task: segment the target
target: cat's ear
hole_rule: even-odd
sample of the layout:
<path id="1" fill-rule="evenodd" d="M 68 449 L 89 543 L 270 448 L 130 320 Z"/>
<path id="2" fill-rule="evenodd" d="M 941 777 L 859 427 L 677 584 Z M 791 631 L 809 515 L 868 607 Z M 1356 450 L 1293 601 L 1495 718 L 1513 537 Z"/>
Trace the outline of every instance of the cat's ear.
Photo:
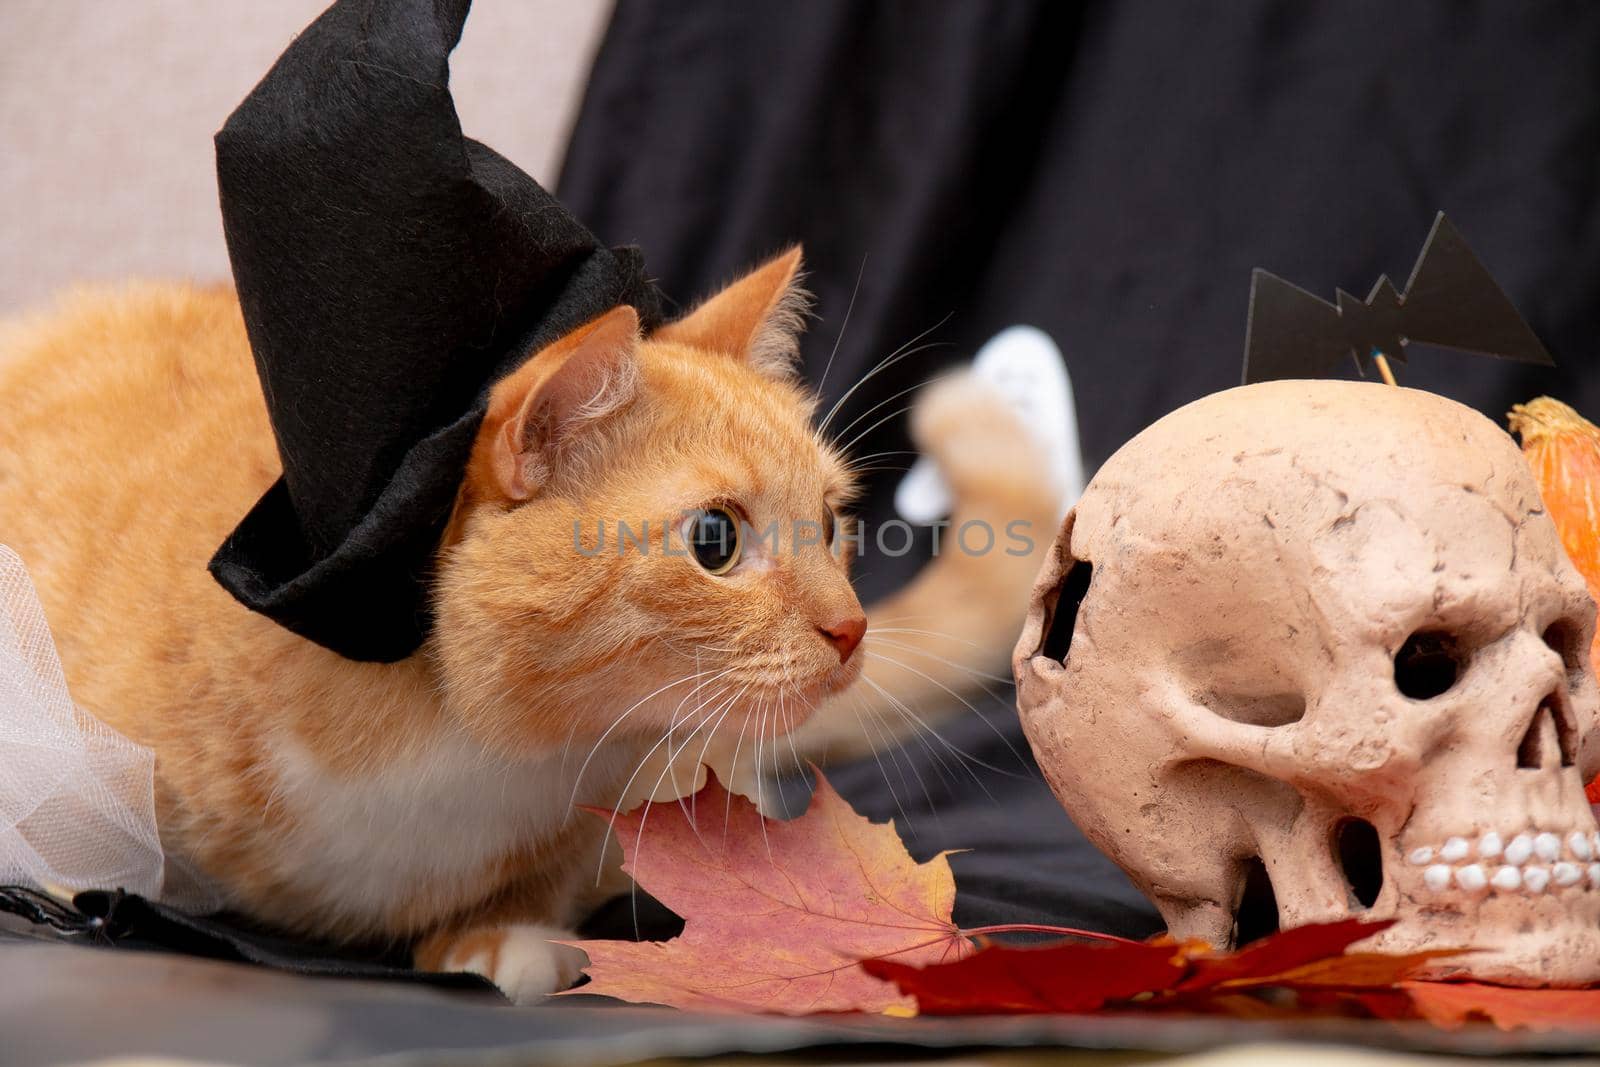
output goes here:
<path id="1" fill-rule="evenodd" d="M 710 297 L 682 318 L 666 324 L 653 333 L 654 338 L 745 358 L 760 372 L 785 379 L 794 376 L 798 359 L 798 337 L 810 299 L 800 285 L 802 250 L 797 244 Z"/>
<path id="2" fill-rule="evenodd" d="M 572 332 L 544 350 L 494 386 L 469 473 L 480 489 L 516 503 L 531 498 L 562 464 L 576 458 L 589 435 L 584 432 L 626 406 L 638 392 L 639 317 L 631 306 L 620 306 Z"/>

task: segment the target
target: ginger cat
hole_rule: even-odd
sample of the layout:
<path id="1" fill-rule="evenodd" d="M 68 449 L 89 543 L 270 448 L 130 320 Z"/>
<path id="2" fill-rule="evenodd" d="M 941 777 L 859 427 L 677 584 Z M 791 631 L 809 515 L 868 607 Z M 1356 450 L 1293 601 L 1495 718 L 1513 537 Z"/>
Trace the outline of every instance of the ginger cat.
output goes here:
<path id="1" fill-rule="evenodd" d="M 907 731 L 899 700 L 925 719 L 947 711 L 969 678 L 950 661 L 988 670 L 1006 661 L 1059 506 L 1034 442 L 1002 403 L 948 382 L 924 392 L 912 421 L 918 445 L 937 459 L 957 495 L 956 521 L 1031 522 L 1032 555 L 945 553 L 873 613 L 891 635 L 878 655 L 847 575 L 850 552 L 796 542 L 795 519 L 844 535 L 852 470 L 812 429 L 814 398 L 794 376 L 799 249 L 780 256 L 644 339 L 632 309 L 620 306 L 539 353 L 497 384 L 436 563 L 436 627 L 421 651 L 394 665 L 349 661 L 241 607 L 205 568 L 217 545 L 280 472 L 235 295 L 229 289 L 147 284 L 79 293 L 50 313 L 0 329 L 0 541 L 20 553 L 38 586 L 77 703 L 157 755 L 157 810 L 164 848 L 209 881 L 226 905 L 287 930 L 336 940 L 387 939 L 413 943 L 418 966 L 479 971 L 520 1002 L 571 984 L 583 956 L 554 944 L 592 905 L 603 823 L 572 812 L 572 801 L 614 806 L 704 758 L 748 792 L 754 739 L 790 730 L 802 753 L 861 749 Z M 596 519 L 652 524 L 648 551 L 575 551 L 574 523 L 592 543 Z M 662 553 L 662 518 L 672 516 L 676 554 Z M 748 535 L 777 522 L 776 542 Z M 727 764 L 741 737 L 746 765 Z"/>

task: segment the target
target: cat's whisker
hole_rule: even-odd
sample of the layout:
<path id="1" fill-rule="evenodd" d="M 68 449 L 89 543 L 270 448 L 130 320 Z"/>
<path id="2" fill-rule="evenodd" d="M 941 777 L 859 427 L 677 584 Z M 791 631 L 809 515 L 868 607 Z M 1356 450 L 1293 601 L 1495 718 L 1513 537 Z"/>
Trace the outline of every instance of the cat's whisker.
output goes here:
<path id="1" fill-rule="evenodd" d="M 780 761 L 781 747 L 779 741 L 781 724 L 784 728 L 783 733 L 787 733 L 787 718 L 779 719 L 783 714 L 783 690 L 780 683 L 771 702 L 771 717 L 772 729 L 771 752 L 773 773 L 771 780 L 778 804 L 782 811 L 785 819 L 792 817 L 788 809 L 787 800 L 779 783 L 781 779 Z M 792 737 L 788 742 L 792 744 Z"/>
<path id="2" fill-rule="evenodd" d="M 948 632 L 921 628 L 900 627 L 881 625 L 871 625 L 865 632 L 866 636 L 885 633 L 908 635 L 928 636 L 967 645 L 974 648 L 982 648 L 981 643 L 968 639 L 962 638 Z M 886 622 L 892 622 L 897 620 L 882 620 Z"/>
<path id="3" fill-rule="evenodd" d="M 764 799 L 765 770 L 761 754 L 767 731 L 769 708 L 767 698 L 763 697 L 760 702 L 760 707 L 754 765 L 755 770 L 756 804 L 758 820 L 764 846 L 770 863 L 773 859 L 770 840 L 767 829 L 766 807 Z M 777 743 L 774 736 L 773 743 Z"/>
<path id="4" fill-rule="evenodd" d="M 673 747 L 673 740 L 683 722 L 687 721 L 688 716 L 694 714 L 693 710 L 687 714 L 683 714 L 683 707 L 687 702 L 687 698 L 681 700 L 674 708 L 664 735 L 666 742 L 666 755 L 667 767 L 671 767 L 676 756 Z"/>
<path id="5" fill-rule="evenodd" d="M 904 473 L 910 469 L 910 464 L 884 464 L 882 465 L 872 465 L 852 468 L 851 473 L 856 476 L 860 476 L 879 472 L 896 473 Z"/>
<path id="6" fill-rule="evenodd" d="M 951 768 L 943 753 L 933 747 L 926 737 L 920 722 L 908 716 L 903 707 L 891 707 L 897 714 L 913 726 L 908 735 L 918 742 L 934 763 L 935 772 L 939 775 L 942 784 L 948 788 L 952 785 L 952 773 Z M 903 742 L 896 742 L 889 734 L 889 729 L 880 727 L 886 736 L 885 743 L 888 747 L 892 759 L 904 748 Z M 911 764 L 931 808 L 932 802 L 922 781 L 920 773 L 916 771 L 916 764 Z"/>
<path id="7" fill-rule="evenodd" d="M 884 693 L 892 711 L 909 726 L 907 736 L 915 738 L 928 754 L 942 783 L 948 788 L 954 785 L 957 767 L 987 793 L 987 789 L 969 763 L 991 770 L 999 774 L 1005 773 L 959 748 L 942 735 L 936 728 L 914 713 L 905 704 Z M 954 760 L 954 767 L 944 753 L 930 743 L 930 738 L 944 748 Z M 893 759 L 895 749 L 891 747 L 890 754 Z M 885 733 L 890 733 L 889 727 L 884 726 Z M 897 746 L 903 750 L 904 741 Z M 889 744 L 896 744 L 891 737 Z"/>
<path id="8" fill-rule="evenodd" d="M 929 742 L 927 735 L 934 732 L 921 723 L 907 717 L 904 712 L 895 709 L 912 726 L 907 735 L 916 739 L 932 761 L 932 769 L 939 779 L 942 788 L 947 792 L 952 792 L 962 783 L 949 760 Z M 898 768 L 898 756 L 904 754 L 927 804 L 927 810 L 934 818 L 938 819 L 938 809 L 927 788 L 925 780 L 917 763 L 906 749 L 903 742 L 897 744 L 891 737 L 889 753 Z M 980 789 L 984 788 L 974 772 L 957 758 L 956 766 L 973 778 Z M 942 741 L 936 734 L 935 739 Z"/>
<path id="9" fill-rule="evenodd" d="M 755 786 L 756 796 L 755 801 L 758 811 L 765 817 L 764 786 L 766 775 L 762 753 L 768 741 L 768 729 L 769 707 L 768 699 L 764 694 L 758 701 L 758 711 L 755 754 Z M 765 844 L 765 827 L 763 818 L 762 827 Z M 770 845 L 767 845 L 770 859 Z"/>
<path id="10" fill-rule="evenodd" d="M 911 644 L 880 636 L 869 630 L 868 634 L 875 637 L 874 646 L 885 645 L 893 649 L 931 659 L 974 678 L 993 682 L 1004 685 L 1011 685 L 1013 678 L 996 675 L 962 664 L 924 648 Z M 983 690 L 992 697 L 997 695 L 985 686 Z"/>
<path id="11" fill-rule="evenodd" d="M 634 882 L 630 891 L 630 904 L 634 913 L 634 933 L 638 934 L 638 882 L 643 861 L 643 845 L 645 845 L 645 826 L 650 820 L 650 811 L 657 793 L 661 792 L 661 784 L 672 775 L 672 792 L 678 793 L 677 798 L 678 808 L 687 817 L 695 837 L 699 838 L 699 827 L 694 822 L 693 812 L 683 801 L 683 787 L 678 782 L 677 765 L 670 755 L 670 746 L 666 764 L 650 788 L 650 795 L 645 802 L 645 812 L 638 819 L 638 837 L 634 847 Z M 710 720 L 710 715 L 705 715 L 683 741 L 686 746 Z M 643 770 L 650 759 L 651 752 L 647 752 L 634 772 L 634 778 Z M 721 707 L 732 707 L 742 693 L 742 690 L 728 698 L 728 702 Z M 727 689 L 722 689 L 718 694 L 702 704 L 700 710 L 720 698 Z M 610 827 L 608 827 L 608 836 L 602 844 L 602 865 L 606 846 L 610 841 Z M 632 786 L 632 778 L 622 789 L 622 797 L 627 798 L 627 792 Z M 611 825 L 616 824 L 616 808 L 611 815 Z M 621 808 L 623 802 L 619 799 L 617 807 Z"/>
<path id="12" fill-rule="evenodd" d="M 912 338 L 863 375 L 832 405 L 816 431 L 820 435 L 825 434 L 830 423 L 843 404 L 869 380 L 898 362 L 928 348 L 935 347 L 937 344 L 918 345 L 923 339 L 944 326 L 953 317 L 953 311 Z"/>
<path id="13" fill-rule="evenodd" d="M 880 427 L 889 422 L 906 414 L 912 410 L 913 405 L 907 404 L 878 419 L 844 444 L 839 446 L 840 451 L 847 453 L 863 440 Z"/>
<path id="14" fill-rule="evenodd" d="M 859 414 L 836 433 L 835 438 L 843 438 L 852 428 L 877 411 L 889 404 L 936 382 L 950 378 L 952 374 L 948 371 L 932 375 L 879 401 Z M 848 452 L 848 446 L 842 450 Z"/>
<path id="15" fill-rule="evenodd" d="M 585 772 L 592 761 L 599 753 L 609 737 L 633 711 L 654 697 L 686 681 L 697 680 L 697 685 L 689 691 L 692 695 L 699 687 L 698 681 L 703 677 L 703 672 L 696 672 L 670 682 L 642 698 L 619 715 L 613 721 L 594 743 L 574 779 L 573 794 L 567 806 L 569 814 L 576 803 Z M 563 750 L 561 767 L 565 768 L 580 720 L 575 720 L 568 734 L 567 742 Z"/>
<path id="16" fill-rule="evenodd" d="M 632 712 L 654 697 L 684 682 L 698 679 L 700 675 L 689 675 L 666 684 L 642 698 L 616 718 L 595 742 L 575 777 L 572 795 L 568 804 L 569 812 L 576 803 L 585 773 L 610 736 Z M 730 667 L 707 679 L 697 681 L 696 686 L 690 690 L 691 694 L 731 672 L 734 668 Z"/>
<path id="17" fill-rule="evenodd" d="M 680 646 L 684 643 L 663 635 L 658 635 L 655 639 L 677 654 L 689 658 L 695 658 L 698 667 L 699 653 L 703 651 L 712 651 L 726 653 L 733 653 L 739 651 L 735 649 L 721 648 L 695 643 L 693 652 L 684 651 Z"/>
<path id="18" fill-rule="evenodd" d="M 714 696 L 703 701 L 688 713 L 682 713 L 683 706 L 694 696 L 694 691 L 682 697 L 674 710 L 669 728 L 669 736 L 675 733 L 679 727 L 693 715 L 700 714 L 702 718 L 695 728 L 683 741 L 684 746 L 714 713 L 705 713 L 705 709 L 720 697 Z M 676 759 L 669 741 L 668 750 L 669 762 Z M 712 680 L 726 676 L 733 668 L 718 673 Z M 679 786 L 674 778 L 674 788 Z M 726 686 L 718 691 L 725 692 Z M 680 745 L 679 754 L 684 749 Z"/>
<path id="19" fill-rule="evenodd" d="M 797 775 L 804 776 L 805 768 L 794 740 L 794 725 L 789 711 L 784 701 L 785 688 L 780 688 L 779 694 L 780 706 L 784 711 L 785 732 L 794 761 Z M 798 699 L 799 695 L 797 691 L 793 695 Z M 788 685 L 786 672 L 786 687 Z"/>
<path id="20" fill-rule="evenodd" d="M 743 747 L 745 735 L 750 725 L 750 716 L 747 708 L 742 722 L 739 736 L 736 743 L 729 769 L 730 780 L 736 779 L 738 761 Z M 731 819 L 732 790 L 730 787 L 725 807 L 724 830 L 724 837 L 726 837 Z M 724 785 L 732 785 L 731 781 Z"/>
<path id="21" fill-rule="evenodd" d="M 918 726 L 939 742 L 950 752 L 960 758 L 958 765 L 962 766 L 979 786 L 989 793 L 982 781 L 967 763 L 975 765 L 1000 774 L 1007 773 L 970 753 L 950 741 L 908 707 L 905 703 L 868 677 L 863 674 L 862 679 L 886 700 L 910 722 Z"/>
<path id="22" fill-rule="evenodd" d="M 635 782 L 648 764 L 651 758 L 663 745 L 670 743 L 671 732 L 670 727 L 640 758 L 634 771 L 620 789 L 617 802 L 613 805 L 612 814 L 608 822 L 606 831 L 601 844 L 601 862 L 596 874 L 596 885 L 600 883 L 604 875 L 605 852 L 614 833 L 615 821 L 622 813 L 622 808 Z M 720 698 L 727 689 L 719 689 L 717 693 L 708 699 L 702 706 Z M 662 780 L 658 778 L 656 789 Z M 669 760 L 667 769 L 672 768 Z M 635 874 L 637 878 L 637 859 Z M 641 836 L 643 826 L 641 820 Z"/>
<path id="23" fill-rule="evenodd" d="M 781 755 L 777 738 L 780 732 L 792 751 L 794 748 L 791 727 L 791 717 L 786 705 L 784 688 L 780 685 L 776 692 L 775 729 L 773 767 L 774 782 L 780 782 L 783 776 L 779 762 Z M 790 817 L 787 806 L 787 801 L 780 788 L 778 794 L 780 803 L 784 809 L 785 819 Z"/>
<path id="24" fill-rule="evenodd" d="M 844 316 L 822 373 L 818 379 L 814 394 L 816 403 L 820 403 L 824 386 L 849 324 L 851 316 L 861 285 L 868 256 L 864 253 Z"/>
<path id="25" fill-rule="evenodd" d="M 719 693 L 702 702 L 688 715 L 699 715 L 699 720 L 689 734 L 684 737 L 676 755 L 672 754 L 669 746 L 669 766 L 673 771 L 673 787 L 681 796 L 682 788 L 676 777 L 677 759 L 697 734 L 715 719 L 717 725 L 735 707 L 748 688 L 748 684 L 733 692 L 730 685 L 720 689 Z M 707 736 L 708 743 L 717 726 L 713 724 Z M 696 772 L 702 763 L 703 759 L 695 765 Z M 703 744 L 701 756 L 706 749 Z"/>
<path id="26" fill-rule="evenodd" d="M 907 463 L 892 463 L 888 464 L 874 464 L 860 467 L 851 471 L 852 475 L 856 477 L 865 477 L 876 474 L 902 475 L 909 471 L 913 464 Z"/>
<path id="27" fill-rule="evenodd" d="M 827 434 L 827 429 L 842 406 L 866 383 L 904 358 L 933 346 L 939 342 L 919 343 L 950 320 L 950 314 L 946 316 L 892 351 L 868 369 L 827 411 L 818 427 L 818 434 Z"/>
<path id="28" fill-rule="evenodd" d="M 930 675 L 894 657 L 881 653 L 865 650 L 868 656 L 914 674 L 935 685 L 953 697 L 975 715 L 999 738 L 1006 748 L 1021 766 L 1027 766 L 1027 762 L 1011 743 L 1008 737 L 985 716 L 968 700 L 949 686 Z M 974 759 L 980 765 L 995 772 L 1015 777 L 1012 773 Z M 881 687 L 872 682 L 863 675 L 863 679 L 881 691 Z"/>
<path id="29" fill-rule="evenodd" d="M 872 460 L 894 456 L 906 456 L 919 457 L 923 454 L 917 450 L 884 450 L 858 457 L 848 457 L 846 464 L 848 469 L 855 470 L 857 464 L 867 462 Z"/>
<path id="30" fill-rule="evenodd" d="M 874 627 L 892 623 L 899 623 L 922 620 L 927 621 L 935 621 L 942 617 L 933 613 L 910 613 L 893 616 L 880 616 L 873 619 Z"/>
<path id="31" fill-rule="evenodd" d="M 896 748 L 880 726 L 875 737 L 869 724 L 873 717 L 869 706 L 859 694 L 854 694 L 856 699 L 852 709 L 862 729 L 863 735 L 869 738 L 869 748 L 893 803 L 900 817 L 900 824 L 905 827 L 915 836 L 914 825 L 894 788 L 882 759 L 882 754 L 888 754 L 905 789 L 910 791 L 910 784 L 896 755 Z M 861 715 L 864 708 L 869 712 L 866 716 Z M 927 796 L 925 785 L 922 792 Z M 927 801 L 932 804 L 930 796 Z"/>
<path id="32" fill-rule="evenodd" d="M 704 763 L 705 754 L 725 719 L 742 695 L 742 691 L 730 698 L 720 706 L 718 711 L 707 715 L 701 725 L 711 722 L 693 771 L 697 776 Z M 697 819 L 698 811 L 698 790 L 689 796 L 686 805 L 682 787 L 678 783 L 674 769 L 673 780 L 674 792 L 678 794 L 677 801 L 698 841 L 701 837 Z M 708 778 L 714 776 L 714 772 L 706 767 Z M 712 723 L 712 714 L 716 716 Z"/>
<path id="33" fill-rule="evenodd" d="M 717 734 L 733 707 L 733 701 L 729 701 L 721 710 L 717 717 L 716 722 L 707 733 L 700 752 L 697 758 L 697 768 L 705 765 L 705 758 L 710 746 L 715 739 Z M 695 826 L 698 835 L 697 808 L 697 795 L 690 800 L 690 823 Z"/>
<path id="34" fill-rule="evenodd" d="M 640 935 L 637 906 L 639 882 L 642 876 L 645 830 L 654 801 L 653 799 L 659 791 L 664 780 L 671 774 L 675 792 L 680 794 L 676 799 L 682 811 L 689 816 L 689 809 L 685 806 L 680 787 L 676 777 L 676 766 L 671 756 L 669 743 L 669 753 L 666 765 L 653 784 L 640 819 L 640 823 L 632 865 L 633 869 L 630 887 L 630 907 L 636 937 Z M 700 722 L 685 740 L 686 744 L 710 718 L 703 718 Z M 644 763 L 648 762 L 650 754 L 648 752 L 635 772 L 635 777 L 643 768 Z M 699 837 L 699 829 L 690 817 L 690 829 Z M 602 864 L 606 845 L 609 843 L 610 826 L 606 840 L 602 845 Z M 614 825 L 616 816 L 615 810 L 610 824 Z M 629 787 L 624 786 L 624 798 Z"/>

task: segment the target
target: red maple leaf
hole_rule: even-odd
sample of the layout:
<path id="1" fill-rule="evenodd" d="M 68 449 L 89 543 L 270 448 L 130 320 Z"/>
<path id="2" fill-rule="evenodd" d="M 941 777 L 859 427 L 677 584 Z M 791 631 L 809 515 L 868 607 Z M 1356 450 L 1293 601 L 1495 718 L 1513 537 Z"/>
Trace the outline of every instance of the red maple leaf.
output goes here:
<path id="1" fill-rule="evenodd" d="M 698 794 L 683 801 L 647 804 L 614 820 L 626 856 L 624 867 L 645 889 L 685 920 L 683 934 L 666 942 L 575 941 L 588 954 L 590 983 L 575 992 L 702 1010 L 804 1013 L 835 1011 L 911 1013 L 914 1003 L 888 983 L 864 973 L 856 962 L 867 956 L 930 964 L 964 957 L 972 947 L 950 918 L 956 889 L 945 854 L 918 865 L 906 850 L 891 824 L 875 824 L 853 811 L 821 776 L 805 815 L 789 821 L 765 820 L 747 799 L 731 795 L 712 777 Z"/>
<path id="2" fill-rule="evenodd" d="M 918 968 L 890 961 L 865 961 L 863 967 L 916 997 L 920 1011 L 931 1014 L 1173 1011 L 1241 1017 L 1358 1014 L 1388 1019 L 1422 1019 L 1447 1029 L 1482 1020 L 1505 1029 L 1600 1029 L 1600 989 L 1571 990 L 1510 988 L 1479 983 L 1417 981 L 1410 976 L 1432 959 L 1459 954 L 1457 950 L 1437 950 L 1401 955 L 1347 950 L 1349 946 L 1393 924 L 1350 921 L 1300 927 L 1274 934 L 1233 953 L 1218 953 L 1202 944 L 1175 945 L 1161 939 L 1138 946 L 1065 944 L 1031 948 L 993 946 L 957 963 Z"/>
<path id="3" fill-rule="evenodd" d="M 989 946 L 963 960 L 924 968 L 890 959 L 866 959 L 861 966 L 870 974 L 893 982 L 904 992 L 915 997 L 919 1012 L 930 1014 L 1083 1013 L 1157 989 L 1167 989 L 1186 973 L 1185 946 L 1163 939 L 1146 943 L 1122 944 L 1090 944 L 1067 942 L 1043 946 Z"/>
<path id="4" fill-rule="evenodd" d="M 1059 1012 L 1080 1013 L 1101 1010 L 1180 1010 L 1236 1014 L 1248 1008 L 1238 995 L 1268 988 L 1302 989 L 1323 994 L 1340 990 L 1390 986 L 1433 958 L 1454 953 L 1436 951 L 1411 955 L 1345 952 L 1350 945 L 1378 933 L 1392 924 L 1351 920 L 1294 928 L 1260 940 L 1235 953 L 1219 953 L 1200 942 L 1178 944 L 1164 938 L 1133 944 L 1087 944 L 1067 942 L 1041 947 L 991 946 L 957 963 L 919 967 L 892 960 L 867 960 L 862 965 L 869 973 L 891 980 L 916 999 L 920 1011 L 932 1014 Z"/>

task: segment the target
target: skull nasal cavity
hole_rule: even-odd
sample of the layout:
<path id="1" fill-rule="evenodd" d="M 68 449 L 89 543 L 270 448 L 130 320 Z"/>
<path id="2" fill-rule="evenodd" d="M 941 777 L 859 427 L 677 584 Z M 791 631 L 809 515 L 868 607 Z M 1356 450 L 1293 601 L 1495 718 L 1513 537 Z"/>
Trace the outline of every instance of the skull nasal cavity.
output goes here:
<path id="1" fill-rule="evenodd" d="M 1341 821 L 1335 832 L 1335 846 L 1338 860 L 1353 898 L 1364 909 L 1370 909 L 1377 900 L 1383 885 L 1382 849 L 1376 829 L 1367 821 L 1353 817 Z"/>
<path id="2" fill-rule="evenodd" d="M 1564 666 L 1570 672 L 1581 671 L 1587 660 L 1587 652 L 1581 640 L 1582 626 L 1567 620 L 1559 620 L 1550 625 L 1543 633 L 1543 639 L 1548 646 L 1562 657 Z"/>
<path id="3" fill-rule="evenodd" d="M 1551 694 L 1541 702 L 1518 748 L 1517 767 L 1523 769 L 1537 769 L 1556 766 L 1569 767 L 1575 764 L 1576 729 L 1565 704 L 1557 694 Z"/>
<path id="4" fill-rule="evenodd" d="M 1044 656 L 1065 663 L 1071 644 L 1080 608 L 1091 584 L 1093 568 L 1088 561 L 1077 561 L 1072 567 L 1055 593 L 1056 601 L 1053 606 L 1046 604 L 1050 617 L 1041 651 Z"/>
<path id="5" fill-rule="evenodd" d="M 1259 857 L 1251 857 L 1243 863 L 1243 884 L 1240 899 L 1235 914 L 1234 941 L 1237 947 L 1278 932 L 1279 928 L 1279 912 L 1274 889 L 1264 864 Z"/>
<path id="6" fill-rule="evenodd" d="M 1453 687 L 1461 671 L 1463 656 L 1458 643 L 1452 635 L 1441 631 L 1418 631 L 1407 638 L 1394 658 L 1394 682 L 1401 693 L 1412 699 L 1427 700 L 1443 694 Z"/>

